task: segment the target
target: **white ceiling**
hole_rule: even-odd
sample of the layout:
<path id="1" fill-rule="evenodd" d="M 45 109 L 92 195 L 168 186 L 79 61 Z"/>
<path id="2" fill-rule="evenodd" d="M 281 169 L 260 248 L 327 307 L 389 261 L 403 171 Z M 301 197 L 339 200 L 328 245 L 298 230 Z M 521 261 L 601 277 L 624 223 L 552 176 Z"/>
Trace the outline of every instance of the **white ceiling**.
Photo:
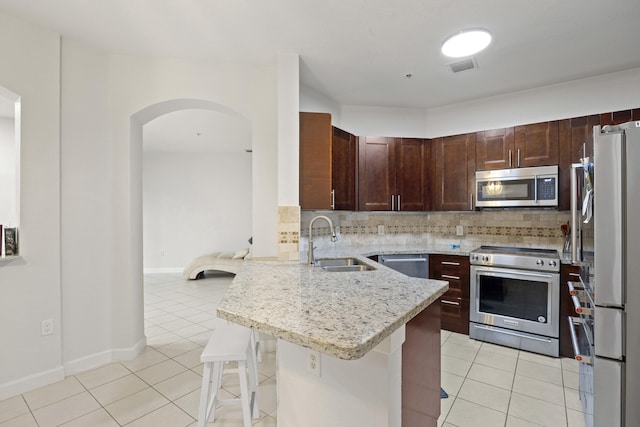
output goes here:
<path id="1" fill-rule="evenodd" d="M 256 64 L 273 63 L 276 53 L 295 52 L 301 56 L 301 83 L 344 105 L 430 108 L 483 97 L 627 69 L 640 67 L 640 0 L 401 0 L 174 0 L 111 0 L 102 2 L 77 0 L 0 0 L 0 11 L 52 28 L 65 36 L 74 37 L 111 52 L 151 56 L 162 56 L 244 62 Z M 494 40 L 487 50 L 476 57 L 478 69 L 453 74 L 447 66 L 452 62 L 439 52 L 440 45 L 448 35 L 469 27 L 484 27 L 493 33 Z"/>

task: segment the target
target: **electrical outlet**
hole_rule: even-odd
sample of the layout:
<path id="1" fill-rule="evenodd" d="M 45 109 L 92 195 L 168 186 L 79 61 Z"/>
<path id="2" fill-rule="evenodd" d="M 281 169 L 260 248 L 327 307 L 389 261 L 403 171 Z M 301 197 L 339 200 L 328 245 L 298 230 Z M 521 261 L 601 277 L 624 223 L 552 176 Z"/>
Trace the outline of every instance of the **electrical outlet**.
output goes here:
<path id="1" fill-rule="evenodd" d="M 313 350 L 308 350 L 307 359 L 307 370 L 312 373 L 319 377 L 320 377 L 320 352 Z"/>
<path id="2" fill-rule="evenodd" d="M 335 233 L 336 235 L 340 235 L 340 227 L 341 226 L 337 225 L 333 228 L 335 229 Z"/>
<path id="3" fill-rule="evenodd" d="M 42 336 L 49 335 L 53 334 L 53 320 L 51 319 L 46 319 L 48 320 L 43 320 L 41 323 L 41 334 Z"/>
<path id="4" fill-rule="evenodd" d="M 384 235 L 384 225 L 378 225 L 378 235 Z"/>
<path id="5" fill-rule="evenodd" d="M 463 236 L 464 234 L 464 227 L 461 225 L 457 225 L 456 228 L 456 235 L 459 236 Z"/>

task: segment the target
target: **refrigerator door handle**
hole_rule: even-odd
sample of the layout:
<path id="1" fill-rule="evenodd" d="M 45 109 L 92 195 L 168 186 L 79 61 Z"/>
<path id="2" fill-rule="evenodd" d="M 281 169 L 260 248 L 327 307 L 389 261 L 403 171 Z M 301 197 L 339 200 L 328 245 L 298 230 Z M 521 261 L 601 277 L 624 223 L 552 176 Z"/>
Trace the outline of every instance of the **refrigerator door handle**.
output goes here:
<path id="1" fill-rule="evenodd" d="M 571 259 L 572 263 L 576 263 L 582 260 L 578 258 L 578 241 L 579 231 L 581 224 L 580 218 L 578 216 L 579 213 L 578 208 L 578 169 L 583 169 L 583 163 L 571 163 L 570 186 L 570 196 L 571 218 L 570 236 L 571 238 Z"/>

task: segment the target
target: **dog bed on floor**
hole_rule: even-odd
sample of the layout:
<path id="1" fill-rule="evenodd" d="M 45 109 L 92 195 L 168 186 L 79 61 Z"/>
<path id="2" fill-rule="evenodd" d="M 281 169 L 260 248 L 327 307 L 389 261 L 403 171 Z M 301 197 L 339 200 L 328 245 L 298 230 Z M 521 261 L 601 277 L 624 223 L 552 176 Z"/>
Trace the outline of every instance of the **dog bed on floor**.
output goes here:
<path id="1" fill-rule="evenodd" d="M 205 271 L 210 270 L 222 271 L 237 274 L 240 270 L 242 264 L 249 253 L 249 249 L 235 252 L 218 252 L 198 257 L 191 262 L 183 271 L 183 278 L 190 280 L 196 280 L 203 277 Z"/>

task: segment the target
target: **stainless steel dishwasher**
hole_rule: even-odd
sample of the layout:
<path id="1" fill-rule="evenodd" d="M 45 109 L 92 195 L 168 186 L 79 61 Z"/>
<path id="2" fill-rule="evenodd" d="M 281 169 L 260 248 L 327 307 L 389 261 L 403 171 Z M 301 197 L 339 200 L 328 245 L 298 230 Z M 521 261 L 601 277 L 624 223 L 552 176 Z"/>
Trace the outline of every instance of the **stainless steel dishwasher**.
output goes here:
<path id="1" fill-rule="evenodd" d="M 387 267 L 388 267 L 411 277 L 424 278 L 428 278 L 428 255 L 424 254 L 401 254 L 397 255 L 379 255 L 379 262 Z"/>

